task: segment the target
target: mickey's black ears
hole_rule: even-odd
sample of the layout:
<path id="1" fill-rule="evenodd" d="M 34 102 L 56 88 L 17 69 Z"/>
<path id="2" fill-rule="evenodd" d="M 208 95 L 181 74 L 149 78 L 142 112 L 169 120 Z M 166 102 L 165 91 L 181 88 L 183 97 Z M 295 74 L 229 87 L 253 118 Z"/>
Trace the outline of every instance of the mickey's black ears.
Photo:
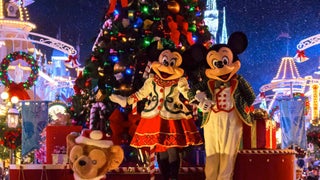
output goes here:
<path id="1" fill-rule="evenodd" d="M 247 48 L 248 44 L 247 36 L 242 32 L 235 32 L 231 34 L 228 40 L 228 45 L 235 55 L 236 54 L 240 54 Z"/>
<path id="2" fill-rule="evenodd" d="M 182 53 L 182 55 L 183 61 L 181 66 L 180 67 L 187 71 L 191 70 L 191 71 L 196 69 L 200 66 L 204 64 L 206 64 L 206 55 L 207 51 L 205 47 L 201 44 L 193 44 L 189 49 Z"/>

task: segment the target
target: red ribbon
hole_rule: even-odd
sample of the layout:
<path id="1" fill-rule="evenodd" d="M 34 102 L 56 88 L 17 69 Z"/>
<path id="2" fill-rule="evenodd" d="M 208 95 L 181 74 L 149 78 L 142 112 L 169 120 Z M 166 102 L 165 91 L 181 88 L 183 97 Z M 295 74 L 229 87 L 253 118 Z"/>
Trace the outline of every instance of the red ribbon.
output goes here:
<path id="1" fill-rule="evenodd" d="M 298 50 L 297 53 L 297 54 L 299 58 L 304 58 L 305 56 L 306 58 L 305 53 L 302 49 L 302 51 Z"/>
<path id="2" fill-rule="evenodd" d="M 69 59 L 65 61 L 66 63 L 71 62 L 75 65 L 78 65 L 77 58 L 76 54 L 75 56 L 69 55 L 68 58 Z"/>
<path id="3" fill-rule="evenodd" d="M 180 42 L 180 31 L 178 29 L 178 24 L 175 22 L 174 21 L 172 17 L 170 16 L 168 16 L 167 19 L 168 23 L 167 23 L 169 28 L 171 32 L 170 33 L 170 38 L 176 46 L 178 46 Z"/>
<path id="4" fill-rule="evenodd" d="M 177 22 L 178 23 L 180 30 L 181 28 L 181 34 L 185 35 L 189 44 L 189 45 L 193 45 L 195 43 L 192 37 L 192 33 L 188 31 L 188 22 L 186 22 L 183 16 L 179 15 L 176 16 Z"/>
<path id="5" fill-rule="evenodd" d="M 12 83 L 11 85 L 10 83 L 9 90 L 7 91 L 9 95 L 10 100 L 11 98 L 11 97 L 15 96 L 19 98 L 19 100 L 26 100 L 30 99 L 30 97 L 25 89 L 24 90 L 23 83 L 15 84 L 17 83 Z"/>
<path id="6" fill-rule="evenodd" d="M 107 16 L 114 12 L 117 2 L 117 0 L 108 0 L 110 1 L 109 4 L 110 4 L 109 9 L 107 12 L 106 16 L 107 14 Z M 121 4 L 122 8 L 126 8 L 128 5 L 128 0 L 120 0 L 121 2 Z"/>
<path id="7" fill-rule="evenodd" d="M 176 23 L 171 16 L 168 16 L 167 19 L 169 28 L 171 32 L 170 31 L 170 36 L 171 40 L 175 43 L 176 46 L 178 46 L 180 42 L 180 35 L 183 34 L 186 38 L 189 45 L 193 45 L 195 43 L 192 37 L 192 32 L 189 32 L 188 29 L 188 22 L 186 22 L 183 16 L 179 15 L 177 15 L 176 18 Z"/>
<path id="8" fill-rule="evenodd" d="M 245 112 L 248 113 L 255 111 L 254 110 L 254 106 L 246 106 L 245 108 Z"/>

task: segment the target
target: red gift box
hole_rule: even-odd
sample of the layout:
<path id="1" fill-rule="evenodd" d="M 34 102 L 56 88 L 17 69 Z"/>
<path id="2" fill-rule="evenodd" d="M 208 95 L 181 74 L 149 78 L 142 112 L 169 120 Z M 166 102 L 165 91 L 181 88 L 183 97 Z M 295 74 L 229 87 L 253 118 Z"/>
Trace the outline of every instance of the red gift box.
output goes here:
<path id="1" fill-rule="evenodd" d="M 57 146 L 61 146 L 59 147 L 65 146 L 66 148 L 66 136 L 72 132 L 76 132 L 80 133 L 82 129 L 82 126 L 47 126 L 46 129 L 46 163 L 48 164 L 52 164 L 52 154 L 54 154 L 54 148 Z"/>
<path id="2" fill-rule="evenodd" d="M 249 126 L 245 124 L 243 126 L 243 149 L 264 149 L 266 146 L 266 121 L 262 119 L 263 120 L 254 120 L 252 126 Z"/>
<path id="3" fill-rule="evenodd" d="M 268 120 L 261 119 L 259 120 L 254 120 L 252 126 L 249 126 L 245 124 L 243 124 L 243 149 L 276 149 L 276 123 L 273 121 L 268 119 Z"/>
<path id="4" fill-rule="evenodd" d="M 276 136 L 276 132 L 277 126 L 275 121 L 271 120 L 267 120 L 266 123 L 266 148 L 271 149 L 276 149 L 277 147 Z"/>

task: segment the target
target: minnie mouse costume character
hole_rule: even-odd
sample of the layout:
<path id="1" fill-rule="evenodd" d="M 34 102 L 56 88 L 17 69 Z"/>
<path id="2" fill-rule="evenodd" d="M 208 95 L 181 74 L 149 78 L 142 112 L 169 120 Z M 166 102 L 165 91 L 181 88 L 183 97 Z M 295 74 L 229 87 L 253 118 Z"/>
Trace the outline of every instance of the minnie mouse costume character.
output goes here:
<path id="1" fill-rule="evenodd" d="M 202 126 L 204 129 L 204 133 L 206 157 L 205 171 L 206 179 L 215 180 L 232 180 L 233 174 L 234 166 L 242 135 L 242 124 L 243 122 L 250 126 L 253 124 L 249 113 L 244 110 L 251 106 L 256 97 L 253 90 L 247 81 L 241 76 L 236 74 L 240 68 L 241 63 L 237 55 L 243 52 L 246 48 L 248 43 L 246 35 L 241 32 L 234 32 L 230 37 L 227 44 L 218 44 L 214 45 L 208 50 L 206 58 L 207 64 L 211 67 L 205 70 L 205 74 L 208 79 L 205 83 L 200 83 L 194 86 L 192 92 L 196 94 L 194 98 L 199 102 L 199 108 L 203 110 L 203 117 Z M 194 92 L 201 89 L 201 92 L 196 93 Z"/>
<path id="2" fill-rule="evenodd" d="M 179 171 L 180 165 L 179 149 L 185 147 L 192 145 L 199 145 L 203 144 L 201 136 L 196 126 L 191 112 L 180 99 L 180 95 L 184 96 L 184 98 L 188 99 L 189 86 L 186 78 L 182 77 L 184 74 L 184 70 L 178 67 L 182 64 L 182 56 L 176 51 L 172 51 L 168 49 L 165 49 L 161 51 L 158 61 L 153 62 L 151 67 L 155 74 L 153 77 L 149 77 L 145 82 L 142 88 L 128 97 L 126 102 L 130 105 L 146 98 L 149 99 L 141 113 L 141 119 L 132 140 L 130 145 L 137 148 L 154 148 L 157 153 L 159 167 L 164 179 L 177 179 Z M 110 96 L 111 100 L 120 104 L 118 100 L 114 99 L 115 95 Z"/>

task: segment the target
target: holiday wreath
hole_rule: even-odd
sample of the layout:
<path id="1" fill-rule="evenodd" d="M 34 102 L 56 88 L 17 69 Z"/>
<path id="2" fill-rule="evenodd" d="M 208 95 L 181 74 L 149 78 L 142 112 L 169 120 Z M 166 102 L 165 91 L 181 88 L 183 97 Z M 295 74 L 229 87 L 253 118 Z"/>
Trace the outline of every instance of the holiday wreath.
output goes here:
<path id="1" fill-rule="evenodd" d="M 8 93 L 12 96 L 14 95 L 19 97 L 18 98 L 22 100 L 26 99 L 30 99 L 28 95 L 25 91 L 25 89 L 30 89 L 34 84 L 37 79 L 38 75 L 38 69 L 39 67 L 36 60 L 33 57 L 33 56 L 27 53 L 21 51 L 17 51 L 9 54 L 2 60 L 1 64 L 0 75 L 0 79 L 3 85 L 4 84 L 9 89 Z M 8 73 L 8 69 L 11 62 L 12 62 L 18 60 L 23 60 L 27 62 L 31 69 L 30 74 L 26 81 L 24 82 L 17 83 L 10 79 Z M 9 92 L 16 92 L 10 94 Z"/>

